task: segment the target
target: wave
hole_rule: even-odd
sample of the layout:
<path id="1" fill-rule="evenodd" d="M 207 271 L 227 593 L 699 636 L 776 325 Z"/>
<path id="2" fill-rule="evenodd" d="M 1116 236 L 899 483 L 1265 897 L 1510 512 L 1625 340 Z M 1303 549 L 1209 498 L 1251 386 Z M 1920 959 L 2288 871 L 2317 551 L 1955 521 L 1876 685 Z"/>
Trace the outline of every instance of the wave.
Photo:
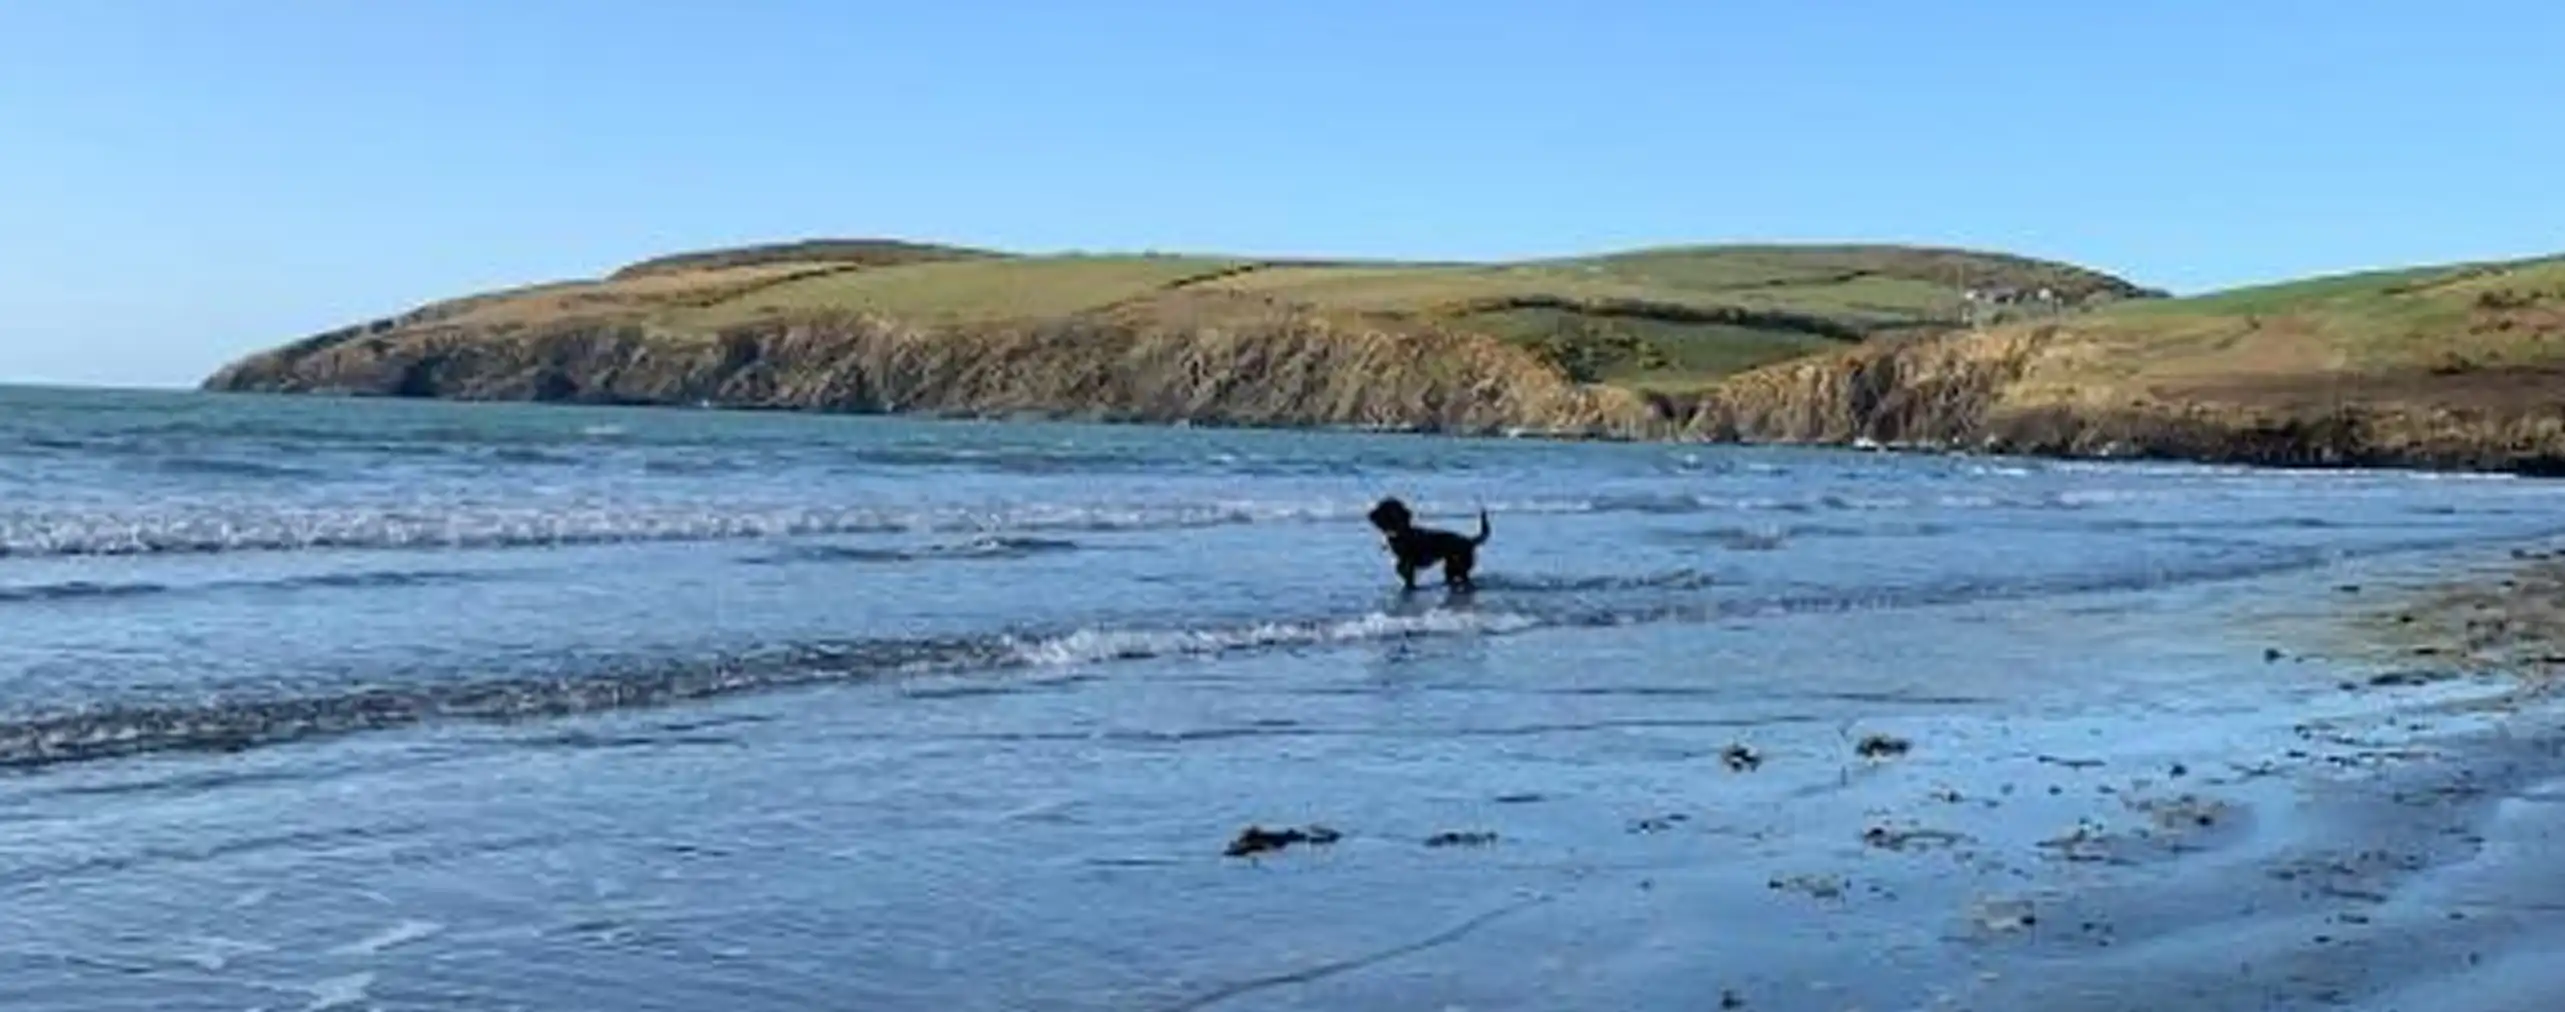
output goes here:
<path id="1" fill-rule="evenodd" d="M 586 463 L 588 458 L 553 451 L 531 446 L 500 446 L 486 450 L 487 459 L 501 463 L 543 465 L 576 465 Z"/>
<path id="2" fill-rule="evenodd" d="M 1670 571 L 1610 576 L 1577 577 L 1491 573 L 1478 577 L 1476 582 L 1482 590 L 1542 593 L 1591 593 L 1617 591 L 1663 590 L 1696 590 L 1712 586 L 1717 580 L 1710 574 L 1688 568 Z"/>
<path id="3" fill-rule="evenodd" d="M 1082 547 L 1076 541 L 1034 537 L 1001 537 L 989 536 L 956 543 L 900 548 L 830 545 L 800 545 L 743 560 L 754 565 L 779 565 L 797 563 L 898 563 L 949 560 L 993 560 L 1023 558 L 1077 551 Z"/>
<path id="4" fill-rule="evenodd" d="M 232 458 L 173 456 L 150 461 L 148 466 L 160 472 L 191 477 L 240 478 L 276 481 L 314 478 L 321 473 L 305 468 Z"/>
<path id="5" fill-rule="evenodd" d="M 1350 619 L 1259 623 L 1225 628 L 1160 630 L 1083 630 L 1060 636 L 1007 641 L 1010 658 L 1024 664 L 1065 665 L 1161 657 L 1213 655 L 1238 651 L 1425 637 L 1518 632 L 1541 624 L 1537 618 L 1514 612 L 1447 609 L 1400 615 L 1378 612 Z"/>
<path id="6" fill-rule="evenodd" d="M 321 589 L 368 589 L 409 587 L 490 579 L 490 573 L 438 570 L 409 570 L 401 571 L 361 571 L 302 575 L 268 579 L 221 580 L 190 584 L 168 584 L 148 582 L 99 582 L 76 580 L 53 583 L 0 586 L 0 604 L 19 604 L 127 599 L 172 594 L 248 591 L 291 591 Z"/>
<path id="7" fill-rule="evenodd" d="M 36 767 L 162 752 L 237 751 L 313 738 L 392 729 L 443 720 L 508 721 L 657 706 L 761 690 L 891 677 L 1065 666 L 1109 661 L 1416 637 L 1506 633 L 1534 627 L 1536 620 L 1511 613 L 1448 610 L 1406 615 L 1375 613 L 1354 618 L 1263 622 L 1224 627 L 1159 629 L 1082 629 L 1055 635 L 1005 635 L 937 640 L 881 640 L 795 646 L 708 662 L 643 664 L 583 673 L 473 679 L 315 695 L 137 706 L 107 706 L 0 722 L 0 767 Z"/>
<path id="8" fill-rule="evenodd" d="M 392 504 L 294 509 L 256 506 L 156 511 L 0 508 L 0 556 L 103 556 L 328 550 L 425 550 L 548 547 L 606 543 L 785 539 L 841 535 L 951 533 L 986 535 L 1164 530 L 1262 524 L 1359 522 L 1370 502 L 1313 500 L 1299 502 L 1055 503 L 986 508 L 960 506 L 824 508 L 707 503 L 510 506 L 499 504 Z M 2062 495 L 2032 496 L 1737 498 L 1708 495 L 1609 495 L 1486 501 L 1485 508 L 1496 514 L 1623 514 L 1668 515 L 1735 513 L 1895 512 L 1923 508 L 2072 510 L 2084 506 Z M 1460 517 L 1475 513 L 1481 503 L 1417 500 L 1419 513 Z"/>
<path id="9" fill-rule="evenodd" d="M 2249 531 L 2316 530 L 2340 529 L 2351 525 L 2329 518 L 2309 516 L 2278 516 L 2274 517 L 2210 518 L 2164 520 L 2129 518 L 2110 518 L 2098 520 L 2086 525 L 2090 530 L 2114 532 L 2170 532 L 2204 530 Z"/>
<path id="10" fill-rule="evenodd" d="M 130 598 L 168 592 L 170 587 L 153 583 L 102 583 L 86 581 L 69 581 L 60 583 L 14 586 L 0 586 L 0 603 L 18 603 Z"/>

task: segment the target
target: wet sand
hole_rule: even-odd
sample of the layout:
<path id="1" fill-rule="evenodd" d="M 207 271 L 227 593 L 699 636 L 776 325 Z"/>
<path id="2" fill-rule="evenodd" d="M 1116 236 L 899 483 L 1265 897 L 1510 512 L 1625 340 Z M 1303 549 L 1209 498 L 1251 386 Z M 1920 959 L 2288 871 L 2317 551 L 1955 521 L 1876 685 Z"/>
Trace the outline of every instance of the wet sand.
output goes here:
<path id="1" fill-rule="evenodd" d="M 2285 636 L 2264 651 L 2266 664 L 2320 670 L 2337 679 L 2335 698 L 2314 700 L 2283 742 L 2245 740 L 2034 758 L 2040 768 L 1990 762 L 1979 774 L 2119 801 L 2094 807 L 2057 836 L 1954 851 L 1954 860 L 2004 868 L 2046 862 L 2048 870 L 2020 872 L 2025 889 L 1975 897 L 1947 937 L 1973 937 L 1983 966 L 1972 980 L 1934 987 L 1933 1008 L 2058 1010 L 2332 1008 L 2516 1012 L 2565 1008 L 2565 882 L 2552 863 L 2565 834 L 2565 713 L 2557 698 L 2565 657 L 2565 553 L 2517 548 L 2502 556 L 2458 560 L 2455 568 L 2385 567 L 2381 584 L 2338 583 L 2339 614 L 2312 612 L 2270 623 Z M 1922 840 L 1976 839 L 1992 814 L 1953 795 L 1937 820 L 1906 810 L 1884 824 L 1935 826 Z M 1794 994 L 1785 984 L 1767 1002 L 1737 1001 L 1738 1007 L 1857 1007 Z M 2155 739 L 2151 728 L 2112 732 Z"/>
<path id="2" fill-rule="evenodd" d="M 1408 859 L 1514 875 L 1515 895 L 1487 897 L 1444 930 L 1394 944 L 1301 954 L 1298 967 L 1156 1002 L 1167 1008 L 1638 1008 L 2087 1010 L 2331 1008 L 2524 1012 L 2565 1006 L 2565 879 L 2552 873 L 2554 846 L 2565 837 L 2565 732 L 2549 666 L 2565 659 L 2565 563 L 2520 550 L 2505 557 L 2355 567 L 2330 601 L 2264 611 L 2239 625 L 2273 634 L 2258 659 L 2274 683 L 2302 685 L 2298 706 L 2237 706 L 2206 700 L 2197 714 L 2068 706 L 2009 718 L 1895 716 L 1872 728 L 1760 728 L 1714 755 L 1702 748 L 1698 808 L 1671 802 L 1652 814 L 1579 796 L 1508 795 L 1465 824 L 1490 836 L 1489 852 Z M 1267 873 L 1322 874 L 1414 840 L 1365 840 L 1358 831 L 1347 843 L 1267 858 Z M 1521 882 L 1531 869 L 1573 872 L 1544 887 Z M 1619 840 L 1594 827 L 1618 820 Z"/>
<path id="3" fill-rule="evenodd" d="M 247 751 L 209 772 L 179 757 L 63 768 L 21 783 L 0 889 L 38 931 L 0 935 L 0 1000 L 12 1007 L 471 1007 L 1100 1009 L 2354 1009 L 2488 1012 L 2555 1008 L 2565 992 L 2565 893 L 2548 856 L 2565 824 L 2565 743 L 2542 669 L 2512 664 L 2550 649 L 2565 569 L 2498 548 L 2461 557 L 2427 552 L 2264 578 L 2115 593 L 1609 630 L 1565 630 L 1131 662 L 1103 677 L 1074 666 L 1019 678 L 939 677 L 497 727 L 462 724 Z M 1290 837 L 1234 848 L 1249 825 Z M 449 825 L 509 826 L 507 833 L 454 836 Z"/>

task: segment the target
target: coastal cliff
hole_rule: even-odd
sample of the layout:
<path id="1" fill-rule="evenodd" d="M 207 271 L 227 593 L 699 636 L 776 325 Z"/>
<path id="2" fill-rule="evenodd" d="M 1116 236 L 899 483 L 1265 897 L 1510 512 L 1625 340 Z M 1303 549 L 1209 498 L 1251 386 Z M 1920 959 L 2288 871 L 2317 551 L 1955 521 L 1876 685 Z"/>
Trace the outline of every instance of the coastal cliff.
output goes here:
<path id="1" fill-rule="evenodd" d="M 670 405 L 987 417 L 1037 417 L 1251 426 L 1335 426 L 1487 434 L 1530 428 L 1549 434 L 1635 439 L 1669 434 L 1668 415 L 1636 391 L 1572 382 L 1528 351 L 1473 335 L 1368 326 L 1360 320 L 1259 305 L 1219 307 L 1218 320 L 1189 321 L 1158 310 L 1015 324 L 920 325 L 872 314 L 742 325 L 708 337 L 671 337 L 634 324 L 582 324 L 533 329 L 498 337 L 462 328 L 395 341 L 356 339 L 243 361 L 211 380 L 212 389 L 498 400 Z"/>
<path id="2" fill-rule="evenodd" d="M 2565 459 L 2565 260 L 2471 265 L 2346 277 L 2176 300 L 2081 268 L 1990 255 L 1880 247 L 1740 248 L 1646 253 L 1524 265 L 1397 265 L 1150 256 L 1024 258 L 952 247 L 858 241 L 792 244 L 660 258 L 600 279 L 469 297 L 307 339 L 233 364 L 206 382 L 210 390 L 1273 426 L 1355 427 L 1456 433 L 1914 447 L 2057 456 L 2149 457 L 2272 465 L 2387 466 L 2557 472 Z M 1973 276 L 2040 293 L 2038 304 L 1977 320 L 1953 281 Z"/>

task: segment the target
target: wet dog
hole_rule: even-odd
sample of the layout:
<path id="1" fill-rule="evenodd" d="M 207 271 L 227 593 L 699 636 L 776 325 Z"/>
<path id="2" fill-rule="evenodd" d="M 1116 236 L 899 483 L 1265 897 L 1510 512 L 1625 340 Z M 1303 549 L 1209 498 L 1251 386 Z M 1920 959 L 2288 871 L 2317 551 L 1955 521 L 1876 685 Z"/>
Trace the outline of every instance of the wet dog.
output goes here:
<path id="1" fill-rule="evenodd" d="M 1384 498 L 1369 512 L 1368 519 L 1386 537 L 1388 549 L 1396 559 L 1396 570 L 1405 589 L 1415 590 L 1417 573 L 1441 565 L 1446 586 L 1462 590 L 1474 589 L 1472 578 L 1477 547 L 1487 542 L 1491 533 L 1486 511 L 1480 511 L 1478 533 L 1472 538 L 1459 533 L 1414 525 L 1412 511 L 1397 498 Z"/>

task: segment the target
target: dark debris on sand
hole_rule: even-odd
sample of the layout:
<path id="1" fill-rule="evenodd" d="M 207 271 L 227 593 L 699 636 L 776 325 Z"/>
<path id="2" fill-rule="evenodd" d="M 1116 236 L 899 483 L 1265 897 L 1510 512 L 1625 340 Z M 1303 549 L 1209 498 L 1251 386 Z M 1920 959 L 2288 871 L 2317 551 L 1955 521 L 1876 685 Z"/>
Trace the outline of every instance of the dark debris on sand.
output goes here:
<path id="1" fill-rule="evenodd" d="M 1240 857 L 1281 850 L 1294 844 L 1327 845 L 1337 842 L 1341 836 L 1337 831 L 1324 826 L 1270 830 L 1250 824 L 1225 849 L 1225 856 Z"/>
<path id="2" fill-rule="evenodd" d="M 1728 745 L 1721 753 L 1722 762 L 1730 769 L 1737 772 L 1749 772 L 1758 768 L 1763 761 L 1761 756 L 1752 748 L 1741 743 Z"/>
<path id="3" fill-rule="evenodd" d="M 1892 758 L 1907 755 L 1913 744 L 1907 739 L 1891 735 L 1874 733 L 1863 737 L 1858 743 L 1855 750 L 1860 757 L 1867 759 Z"/>

